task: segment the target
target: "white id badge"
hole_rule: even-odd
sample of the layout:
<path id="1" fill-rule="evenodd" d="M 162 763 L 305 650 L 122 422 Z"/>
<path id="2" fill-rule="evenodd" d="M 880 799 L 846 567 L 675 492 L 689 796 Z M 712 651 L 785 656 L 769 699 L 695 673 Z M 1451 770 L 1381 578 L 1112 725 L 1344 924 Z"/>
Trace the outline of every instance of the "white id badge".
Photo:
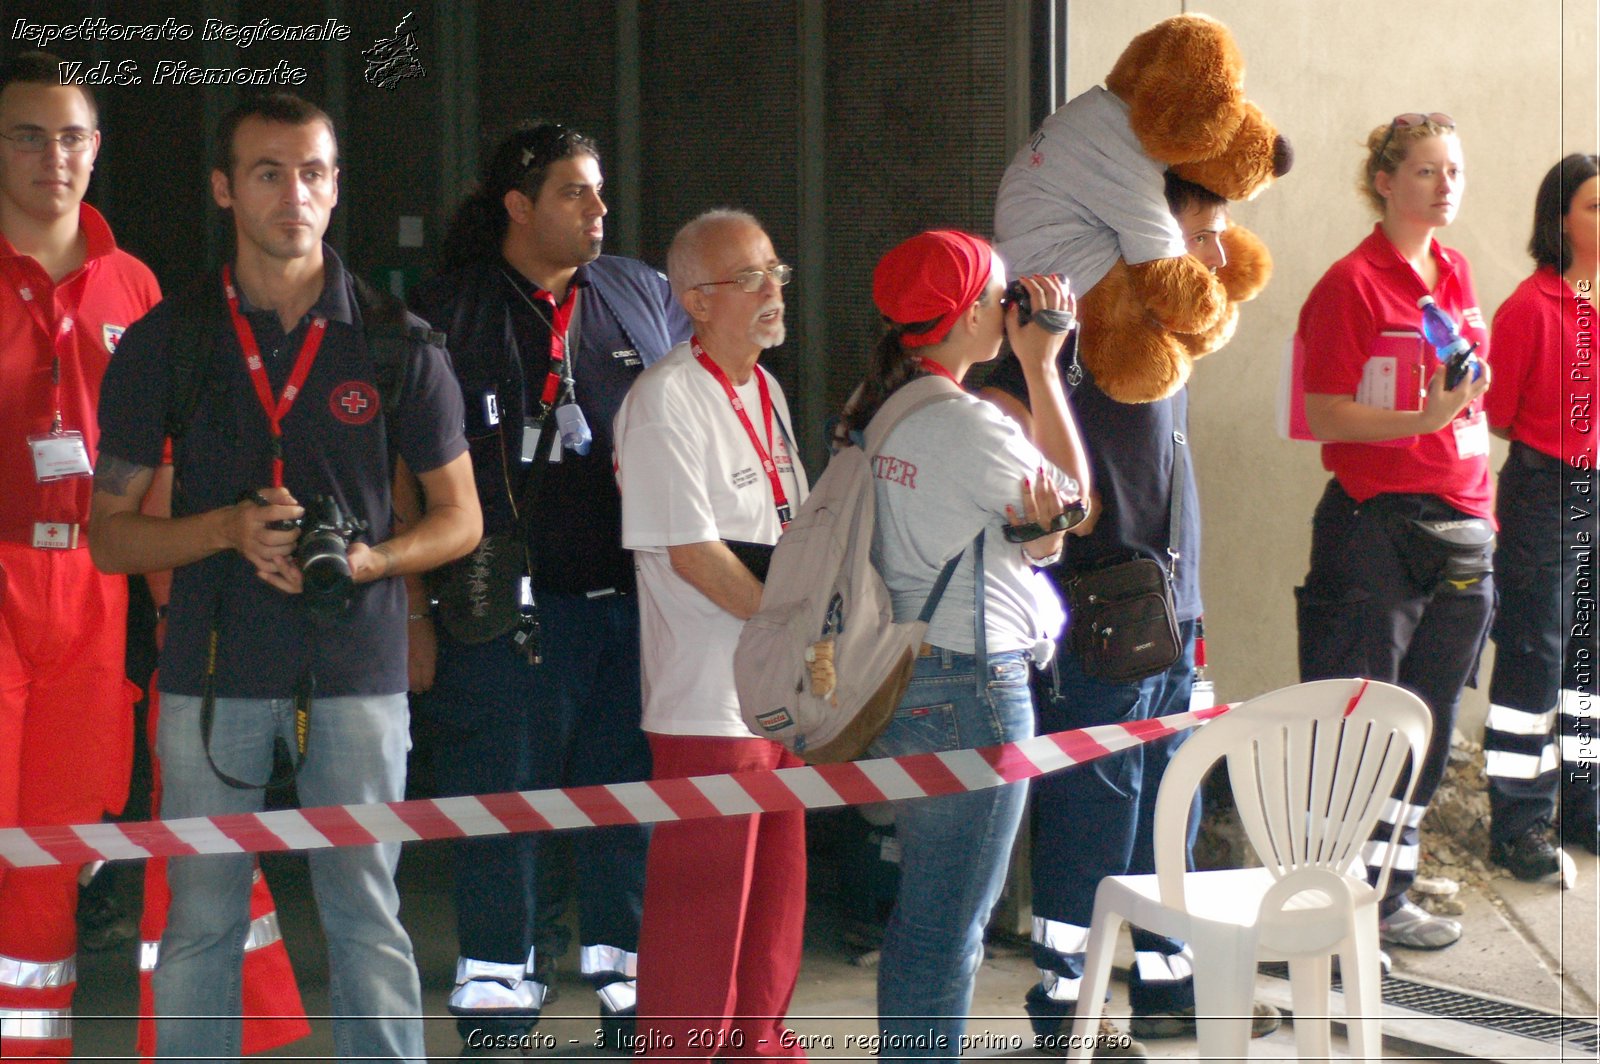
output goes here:
<path id="1" fill-rule="evenodd" d="M 37 482 L 44 483 L 68 478 L 92 475 L 93 471 L 82 434 L 76 431 L 62 431 L 29 437 L 28 441 L 32 454 Z"/>
<path id="2" fill-rule="evenodd" d="M 520 450 L 520 460 L 524 465 L 534 462 L 537 444 L 541 429 L 541 422 L 531 418 L 524 418 Z"/>
<path id="3" fill-rule="evenodd" d="M 1465 459 L 1488 455 L 1490 448 L 1490 436 L 1485 413 L 1480 411 L 1467 417 L 1455 419 L 1452 423 L 1458 458 Z"/>

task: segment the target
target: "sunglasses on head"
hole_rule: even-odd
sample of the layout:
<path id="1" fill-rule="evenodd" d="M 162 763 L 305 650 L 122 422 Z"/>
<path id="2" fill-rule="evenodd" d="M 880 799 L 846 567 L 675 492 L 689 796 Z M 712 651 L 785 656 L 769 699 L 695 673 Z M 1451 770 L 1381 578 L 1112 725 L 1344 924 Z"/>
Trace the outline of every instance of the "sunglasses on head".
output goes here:
<path id="1" fill-rule="evenodd" d="M 1410 112 L 1396 115 L 1391 122 L 1385 137 L 1376 156 L 1381 159 L 1388 145 L 1393 138 L 1397 129 L 1411 127 L 1431 123 L 1449 130 L 1455 130 L 1455 123 L 1450 115 L 1440 112 L 1425 113 Z"/>
<path id="2" fill-rule="evenodd" d="M 566 141 L 569 135 L 569 130 L 558 122 L 541 125 L 524 133 L 520 157 L 521 172 L 525 174 L 532 169 L 545 167 L 565 154 Z"/>

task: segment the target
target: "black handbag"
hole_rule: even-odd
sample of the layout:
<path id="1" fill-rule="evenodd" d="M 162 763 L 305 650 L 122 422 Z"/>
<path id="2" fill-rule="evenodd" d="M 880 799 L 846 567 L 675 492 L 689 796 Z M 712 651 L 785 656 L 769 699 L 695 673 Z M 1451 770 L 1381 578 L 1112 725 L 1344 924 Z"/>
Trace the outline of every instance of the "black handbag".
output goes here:
<path id="1" fill-rule="evenodd" d="M 524 539 L 514 532 L 486 535 L 468 556 L 428 574 L 431 595 L 436 600 L 438 622 L 449 636 L 458 643 L 472 645 L 489 642 L 515 629 L 521 620 L 520 586 L 528 571 L 528 557 Z"/>
<path id="2" fill-rule="evenodd" d="M 1118 684 L 1135 682 L 1168 670 L 1184 652 L 1172 590 L 1175 582 L 1183 492 L 1188 471 L 1186 441 L 1182 433 L 1175 431 L 1167 567 L 1147 556 L 1077 572 L 1066 584 L 1071 616 L 1070 638 L 1072 649 L 1086 675 L 1101 682 Z"/>

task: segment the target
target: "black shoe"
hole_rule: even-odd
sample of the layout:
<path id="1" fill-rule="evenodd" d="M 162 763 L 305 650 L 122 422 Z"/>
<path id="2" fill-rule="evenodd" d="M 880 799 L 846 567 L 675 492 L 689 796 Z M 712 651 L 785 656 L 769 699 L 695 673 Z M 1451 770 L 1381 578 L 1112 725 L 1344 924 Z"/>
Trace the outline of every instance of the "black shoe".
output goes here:
<path id="1" fill-rule="evenodd" d="M 1544 822 L 1537 822 L 1511 842 L 1496 842 L 1491 845 L 1491 859 L 1493 863 L 1509 870 L 1516 879 L 1529 882 L 1539 881 L 1561 873 L 1561 856 L 1550 840 L 1548 827 Z"/>
<path id="2" fill-rule="evenodd" d="M 100 951 L 110 949 L 133 941 L 138 936 L 138 926 L 135 920 L 124 911 L 120 902 L 115 895 L 85 891 L 80 894 L 77 912 L 78 946 L 85 951 Z"/>
<path id="3" fill-rule="evenodd" d="M 604 1048 L 617 1053 L 634 1053 L 638 1044 L 636 1008 L 620 1013 L 607 1013 L 603 1009 L 599 1018 L 601 1038 Z"/>
<path id="4" fill-rule="evenodd" d="M 1196 1012 L 1194 1007 L 1161 1013 L 1133 1014 L 1129 1027 L 1132 1036 L 1142 1039 L 1164 1039 L 1193 1036 L 1196 1032 Z M 1252 1011 L 1251 1038 L 1261 1038 L 1274 1032 L 1281 1026 L 1282 1016 L 1278 1009 L 1266 1003 L 1254 1002 Z"/>
<path id="5" fill-rule="evenodd" d="M 1067 1021 L 1073 1016 L 1074 1003 L 1056 1001 L 1050 997 L 1041 984 L 1035 984 L 1027 993 L 1024 1004 L 1035 1036 L 1036 1048 L 1047 1048 L 1040 1040 L 1050 1039 L 1060 1034 Z"/>
<path id="6" fill-rule="evenodd" d="M 1068 1048 L 1066 1026 L 1075 1014 L 1075 1003 L 1058 1001 L 1049 997 L 1042 985 L 1037 984 L 1026 994 L 1025 1005 L 1035 1036 L 1035 1050 L 1054 1055 L 1064 1055 Z M 1148 1060 L 1148 1054 L 1144 1045 L 1116 1027 L 1110 1017 L 1101 1014 L 1093 1056 L 1093 1060 Z"/>

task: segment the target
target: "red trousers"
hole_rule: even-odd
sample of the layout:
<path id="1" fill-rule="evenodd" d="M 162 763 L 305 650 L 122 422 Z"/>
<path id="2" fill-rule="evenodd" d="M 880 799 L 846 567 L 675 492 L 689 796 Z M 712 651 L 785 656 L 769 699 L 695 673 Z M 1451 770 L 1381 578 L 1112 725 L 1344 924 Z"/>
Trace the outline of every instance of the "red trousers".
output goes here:
<path id="1" fill-rule="evenodd" d="M 121 809 L 127 794 L 133 739 L 132 707 L 140 692 L 125 679 L 126 580 L 95 571 L 87 549 L 46 550 L 0 541 L 0 826 L 39 826 L 94 822 Z M 75 984 L 77 866 L 0 870 L 0 1026 L 6 1059 L 60 1060 L 70 1056 L 70 1003 Z"/>
<path id="2" fill-rule="evenodd" d="M 805 1059 L 804 1051 L 784 1045 L 784 1022 L 801 963 L 806 884 L 804 813 L 792 812 L 703 819 L 656 825 L 649 850 L 638 968 L 638 1036 L 645 1055 L 678 1061 L 708 1060 L 714 1057 L 775 1057 Z M 770 740 L 649 734 L 656 779 L 797 766 L 800 762 Z"/>

